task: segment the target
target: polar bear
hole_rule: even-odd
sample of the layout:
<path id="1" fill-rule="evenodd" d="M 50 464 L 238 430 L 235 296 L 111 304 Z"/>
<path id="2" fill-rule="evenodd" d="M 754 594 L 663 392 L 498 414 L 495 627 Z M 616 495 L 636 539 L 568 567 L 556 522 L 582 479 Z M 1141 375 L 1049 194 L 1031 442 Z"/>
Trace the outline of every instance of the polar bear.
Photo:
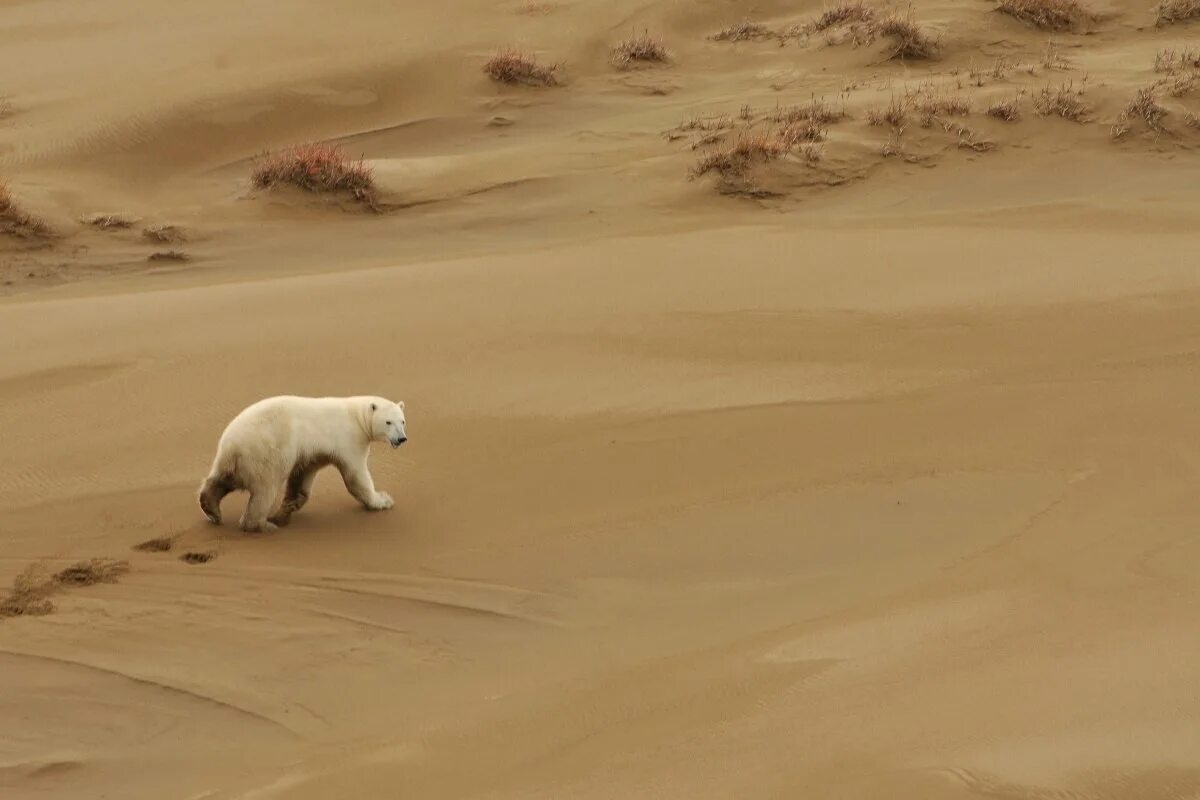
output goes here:
<path id="1" fill-rule="evenodd" d="M 228 425 L 221 436 L 211 471 L 199 489 L 198 500 L 204 515 L 214 524 L 221 524 L 220 501 L 233 490 L 247 490 L 251 497 L 239 524 L 245 532 L 272 530 L 289 522 L 290 516 L 306 504 L 317 471 L 331 464 L 339 470 L 349 492 L 370 511 L 391 509 L 395 501 L 386 493 L 377 491 L 367 467 L 369 445 L 374 441 L 387 441 L 395 449 L 407 441 L 404 403 L 374 396 L 326 397 L 275 396 L 261 400 L 245 408 Z M 287 482 L 283 502 L 276 510 L 279 489 Z"/>

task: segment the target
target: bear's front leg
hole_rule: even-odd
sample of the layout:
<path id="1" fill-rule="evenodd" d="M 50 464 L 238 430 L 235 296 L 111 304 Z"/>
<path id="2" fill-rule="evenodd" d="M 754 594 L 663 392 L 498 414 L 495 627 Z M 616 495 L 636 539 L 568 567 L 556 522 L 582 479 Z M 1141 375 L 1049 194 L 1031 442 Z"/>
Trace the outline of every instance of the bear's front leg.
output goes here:
<path id="1" fill-rule="evenodd" d="M 372 478 L 367 468 L 365 455 L 360 461 L 338 465 L 348 491 L 353 496 L 367 509 L 375 511 L 391 509 L 394 505 L 394 500 L 386 493 L 376 491 Z"/>

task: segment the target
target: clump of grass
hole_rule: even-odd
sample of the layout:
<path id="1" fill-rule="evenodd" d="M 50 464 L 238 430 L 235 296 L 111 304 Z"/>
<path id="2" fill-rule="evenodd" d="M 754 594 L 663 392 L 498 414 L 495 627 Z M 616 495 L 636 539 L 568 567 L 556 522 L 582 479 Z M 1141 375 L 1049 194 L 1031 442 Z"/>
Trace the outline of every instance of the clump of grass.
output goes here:
<path id="1" fill-rule="evenodd" d="M 1167 93 L 1173 97 L 1181 97 L 1188 94 L 1195 88 L 1198 81 L 1200 81 L 1200 72 L 1176 74 L 1170 78 L 1157 84 L 1165 87 Z"/>
<path id="2" fill-rule="evenodd" d="M 614 65 L 622 69 L 628 69 L 640 65 L 660 63 L 665 63 L 669 61 L 670 55 L 661 38 L 653 36 L 646 30 L 642 34 L 633 36 L 619 43 L 612 51 L 612 60 Z"/>
<path id="3" fill-rule="evenodd" d="M 1182 70 L 1200 70 L 1200 50 L 1176 50 L 1172 48 L 1162 48 L 1155 54 L 1154 71 L 1172 74 Z"/>
<path id="4" fill-rule="evenodd" d="M 938 91 L 931 85 L 923 84 L 914 91 L 908 94 L 905 101 L 910 107 L 921 115 L 921 127 L 930 127 L 935 119 L 945 116 L 965 116 L 970 114 L 971 108 L 969 101 L 963 96 L 958 94 L 945 94 Z"/>
<path id="5" fill-rule="evenodd" d="M 1193 129 L 1200 131 L 1200 116 L 1192 112 L 1186 112 L 1184 118 L 1184 124 Z"/>
<path id="6" fill-rule="evenodd" d="M 977 138 L 977 133 L 968 127 L 958 122 L 950 121 L 943 121 L 942 126 L 944 131 L 956 137 L 956 143 L 959 148 L 971 150 L 975 152 L 987 152 L 996 149 L 996 144 L 991 141 Z"/>
<path id="7" fill-rule="evenodd" d="M 1166 109 L 1157 102 L 1152 87 L 1138 89 L 1134 97 L 1118 116 L 1111 129 L 1111 133 L 1113 140 L 1121 138 L 1132 130 L 1133 123 L 1139 120 L 1155 133 L 1160 133 L 1164 130 L 1162 122 L 1168 113 Z"/>
<path id="8" fill-rule="evenodd" d="M 826 8 L 820 15 L 803 26 L 803 31 L 811 33 L 822 32 L 835 27 L 849 24 L 874 22 L 877 15 L 875 9 L 867 5 L 861 0 L 856 0 L 852 2 L 841 2 L 834 6 Z"/>
<path id="9" fill-rule="evenodd" d="M 96 214 L 85 219 L 86 223 L 101 230 L 124 229 L 130 228 L 134 224 L 132 220 L 124 216 L 112 214 Z"/>
<path id="10" fill-rule="evenodd" d="M 1200 0 L 1160 0 L 1157 10 L 1157 24 L 1161 26 L 1194 19 L 1200 18 Z"/>
<path id="11" fill-rule="evenodd" d="M 1086 122 L 1090 109 L 1082 100 L 1083 88 L 1076 88 L 1072 82 L 1067 82 L 1057 87 L 1047 86 L 1042 88 L 1034 98 L 1034 109 L 1041 116 L 1056 116 L 1078 122 Z"/>
<path id="12" fill-rule="evenodd" d="M 891 15 L 879 21 L 875 26 L 876 33 L 890 40 L 890 48 L 889 59 L 900 59 L 925 60 L 934 58 L 940 50 L 940 42 L 921 28 L 911 16 Z"/>
<path id="13" fill-rule="evenodd" d="M 314 193 L 348 192 L 358 201 L 374 206 L 376 195 L 372 171 L 362 160 L 353 161 L 346 156 L 339 146 L 328 144 L 302 144 L 266 156 L 259 161 L 252 174 L 252 184 L 260 190 L 289 185 Z"/>
<path id="14" fill-rule="evenodd" d="M 968 74 L 973 84 L 978 87 L 984 86 L 990 80 L 1004 80 L 1008 74 L 1020 65 L 1016 59 L 1005 56 L 1000 56 L 995 59 L 991 67 L 983 69 L 970 68 Z"/>
<path id="15" fill-rule="evenodd" d="M 999 100 L 992 103 L 985 112 L 988 116 L 1002 120 L 1006 122 L 1013 122 L 1019 120 L 1021 115 L 1020 108 L 1020 96 L 1019 94 L 1008 100 Z"/>
<path id="16" fill-rule="evenodd" d="M 789 106 L 778 106 L 767 118 L 781 124 L 793 124 L 802 121 L 806 121 L 821 125 L 828 125 L 846 118 L 847 114 L 844 108 L 835 108 L 821 99 L 813 97 L 808 104 Z"/>
<path id="17" fill-rule="evenodd" d="M 788 154 L 795 146 L 797 141 L 777 131 L 767 131 L 750 134 L 743 134 L 732 144 L 703 156 L 693 168 L 692 173 L 696 178 L 713 171 L 725 178 L 741 177 L 752 164 L 776 160 Z"/>
<path id="18" fill-rule="evenodd" d="M 492 56 L 484 63 L 483 70 L 493 81 L 511 85 L 542 86 L 554 86 L 559 83 L 555 74 L 560 66 L 556 64 L 544 65 L 538 63 L 535 56 L 515 49 L 503 49 Z"/>
<path id="19" fill-rule="evenodd" d="M 6 234 L 22 238 L 41 237 L 47 237 L 51 235 L 51 230 L 45 222 L 22 209 L 11 194 L 6 184 L 0 181 L 0 234 Z"/>
<path id="20" fill-rule="evenodd" d="M 1070 61 L 1062 55 L 1057 44 L 1053 39 L 1049 39 L 1040 61 L 1041 65 L 1047 70 L 1056 71 L 1060 71 L 1069 70 L 1072 66 Z"/>
<path id="21" fill-rule="evenodd" d="M 179 559 L 186 563 L 191 564 L 201 564 L 206 563 L 214 559 L 216 555 L 215 551 L 190 551 L 181 555 Z"/>
<path id="22" fill-rule="evenodd" d="M 182 251 L 174 250 L 154 252 L 146 258 L 150 262 L 167 261 L 181 262 L 190 260 L 190 256 Z"/>
<path id="23" fill-rule="evenodd" d="M 1043 30 L 1061 31 L 1072 30 L 1096 20 L 1096 16 L 1076 0 L 999 0 L 997 10 L 1028 24 Z"/>
<path id="24" fill-rule="evenodd" d="M 178 243 L 186 240 L 186 235 L 184 231 L 177 226 L 168 224 L 155 224 L 144 228 L 142 232 L 143 237 L 149 241 L 161 243 Z"/>
<path id="25" fill-rule="evenodd" d="M 744 20 L 744 21 L 731 25 L 712 35 L 708 38 L 715 41 L 725 41 L 734 42 L 770 38 L 773 34 L 770 28 L 760 23 Z"/>
<path id="26" fill-rule="evenodd" d="M 867 118 L 870 125 L 875 126 L 888 126 L 897 130 L 903 130 L 907 119 L 907 109 L 904 101 L 893 96 L 888 106 L 881 108 L 875 108 L 867 110 Z"/>

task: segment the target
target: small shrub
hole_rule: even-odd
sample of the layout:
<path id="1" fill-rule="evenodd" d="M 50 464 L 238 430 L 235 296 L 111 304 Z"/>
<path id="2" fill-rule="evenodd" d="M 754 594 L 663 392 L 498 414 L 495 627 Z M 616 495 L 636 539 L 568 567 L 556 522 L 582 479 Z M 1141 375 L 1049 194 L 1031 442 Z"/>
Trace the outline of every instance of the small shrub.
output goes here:
<path id="1" fill-rule="evenodd" d="M 940 49 L 940 44 L 936 38 L 931 36 L 918 26 L 912 18 L 893 15 L 878 22 L 875 28 L 877 34 L 890 40 L 889 59 L 901 59 L 924 60 L 934 58 Z"/>
<path id="2" fill-rule="evenodd" d="M 1046 86 L 1034 97 L 1034 109 L 1041 116 L 1056 116 L 1078 122 L 1086 122 L 1089 109 L 1082 99 L 1083 89 L 1074 87 L 1073 83 L 1069 82 L 1056 87 Z"/>
<path id="3" fill-rule="evenodd" d="M 557 64 L 544 65 L 538 64 L 534 56 L 514 49 L 504 49 L 490 57 L 484 65 L 483 70 L 492 80 L 509 85 L 554 86 L 558 83 L 555 73 L 558 68 Z"/>
<path id="4" fill-rule="evenodd" d="M 669 54 L 662 40 L 650 35 L 648 31 L 644 30 L 642 34 L 634 36 L 618 44 L 612 51 L 613 64 L 622 69 L 628 69 L 641 64 L 666 63 L 669 59 Z"/>
<path id="5" fill-rule="evenodd" d="M 1200 0 L 1160 0 L 1157 11 L 1157 24 L 1161 26 L 1194 19 L 1200 18 Z"/>
<path id="6" fill-rule="evenodd" d="M 351 161 L 338 146 L 325 144 L 303 144 L 266 156 L 257 164 L 252 175 L 253 186 L 263 190 L 282 185 L 290 185 L 313 193 L 348 192 L 357 200 L 373 206 L 375 201 L 375 187 L 371 170 L 363 161 Z"/>
<path id="7" fill-rule="evenodd" d="M 1095 21 L 1096 17 L 1076 0 L 999 0 L 997 10 L 1042 30 L 1063 31 L 1075 29 L 1087 23 Z"/>
<path id="8" fill-rule="evenodd" d="M 742 22 L 731 25 L 708 37 L 715 41 L 726 41 L 733 42 L 764 39 L 773 36 L 772 31 L 765 25 L 749 21 Z"/>

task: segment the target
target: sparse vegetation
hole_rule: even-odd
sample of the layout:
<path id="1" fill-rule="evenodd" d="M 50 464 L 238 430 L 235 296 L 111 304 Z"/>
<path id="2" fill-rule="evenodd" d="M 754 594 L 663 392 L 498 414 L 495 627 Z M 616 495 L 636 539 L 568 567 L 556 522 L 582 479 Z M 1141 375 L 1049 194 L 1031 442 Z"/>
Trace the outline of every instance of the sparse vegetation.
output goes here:
<path id="1" fill-rule="evenodd" d="M 956 137 L 956 143 L 959 148 L 971 150 L 975 152 L 986 152 L 996 149 L 996 144 L 989 140 L 979 139 L 976 132 L 961 123 L 952 121 L 943 121 L 942 126 L 944 131 Z"/>
<path id="2" fill-rule="evenodd" d="M 1161 26 L 1200 18 L 1200 0 L 1160 0 L 1157 10 L 1157 24 Z"/>
<path id="3" fill-rule="evenodd" d="M 698 177 L 714 171 L 724 177 L 741 176 L 753 163 L 772 161 L 783 157 L 796 146 L 796 141 L 789 139 L 777 131 L 741 135 L 732 145 L 708 154 L 701 158 L 693 169 L 693 175 Z"/>
<path id="4" fill-rule="evenodd" d="M 778 106 L 767 118 L 774 122 L 782 124 L 793 124 L 804 121 L 820 125 L 828 125 L 844 119 L 847 115 L 844 107 L 834 108 L 821 99 L 813 97 L 808 104 L 789 106 Z"/>
<path id="5" fill-rule="evenodd" d="M 483 70 L 492 80 L 509 85 L 542 86 L 555 86 L 558 82 L 555 74 L 560 66 L 556 64 L 544 65 L 538 63 L 535 56 L 515 49 L 504 49 L 491 56 L 484 65 Z"/>
<path id="6" fill-rule="evenodd" d="M 0 618 L 19 616 L 38 616 L 52 613 L 55 607 L 50 597 L 64 587 L 83 587 L 101 583 L 113 583 L 130 568 L 128 562 L 104 558 L 78 562 L 53 575 L 46 575 L 45 571 L 37 565 L 31 565 L 16 576 L 9 594 L 0 600 Z"/>
<path id="7" fill-rule="evenodd" d="M 252 175 L 253 186 L 263 189 L 289 185 L 314 193 L 348 192 L 355 199 L 374 207 L 376 194 L 372 171 L 364 162 L 350 160 L 338 146 L 329 144 L 305 144 L 296 146 L 265 156 L 256 166 Z"/>
<path id="8" fill-rule="evenodd" d="M 1163 48 L 1156 53 L 1154 68 L 1155 72 L 1162 72 L 1170 74 L 1185 70 L 1200 70 L 1200 50 L 1178 50 L 1171 48 Z"/>
<path id="9" fill-rule="evenodd" d="M 986 112 L 988 116 L 1008 122 L 1016 121 L 1021 117 L 1020 108 L 1020 96 L 1019 94 L 1008 100 L 994 101 L 988 108 Z"/>
<path id="10" fill-rule="evenodd" d="M 651 36 L 647 30 L 641 34 L 633 36 L 619 43 L 612 51 L 612 62 L 619 68 L 626 69 L 645 64 L 665 63 L 669 61 L 670 55 L 661 38 Z"/>
<path id="11" fill-rule="evenodd" d="M 893 96 L 887 107 L 868 109 L 867 118 L 870 125 L 877 126 L 889 126 L 894 129 L 902 131 L 907 120 L 907 109 L 904 101 Z"/>
<path id="12" fill-rule="evenodd" d="M 1158 103 L 1155 97 L 1153 88 L 1147 87 L 1137 91 L 1134 98 L 1121 112 L 1112 126 L 1111 133 L 1113 139 L 1121 138 L 1130 132 L 1134 123 L 1140 121 L 1145 124 L 1147 128 L 1157 134 L 1163 131 L 1163 120 L 1167 115 L 1167 110 Z"/>
<path id="13" fill-rule="evenodd" d="M 920 114 L 922 127 L 930 127 L 936 119 L 945 116 L 965 116 L 970 114 L 971 109 L 969 101 L 963 96 L 958 94 L 944 94 L 928 83 L 923 83 L 915 90 L 907 94 L 905 101 L 907 105 Z"/>
<path id="14" fill-rule="evenodd" d="M 1053 71 L 1065 71 L 1071 68 L 1071 62 L 1062 55 L 1057 44 L 1053 39 L 1049 39 L 1040 61 L 1041 64 L 1045 69 Z"/>
<path id="15" fill-rule="evenodd" d="M 1084 91 L 1082 87 L 1076 88 L 1073 82 L 1067 82 L 1057 87 L 1047 86 L 1041 89 L 1034 99 L 1034 109 L 1041 116 L 1056 116 L 1077 122 L 1086 122 L 1090 110 L 1081 98 Z"/>
<path id="16" fill-rule="evenodd" d="M 23 210 L 12 196 L 6 184 L 0 181 L 0 234 L 5 234 L 21 238 L 42 237 L 48 237 L 51 233 L 49 226 L 43 221 Z"/>
<path id="17" fill-rule="evenodd" d="M 1019 62 L 1015 59 L 1004 56 L 996 57 L 991 67 L 984 69 L 976 69 L 972 67 L 968 72 L 972 84 L 978 87 L 983 87 L 989 80 L 1004 80 L 1008 74 L 1019 66 Z"/>
<path id="18" fill-rule="evenodd" d="M 1193 129 L 1200 131 L 1200 116 L 1192 112 L 1186 112 L 1184 118 L 1184 124 Z"/>
<path id="19" fill-rule="evenodd" d="M 1064 31 L 1077 29 L 1086 24 L 1095 21 L 1096 16 L 1076 0 L 999 0 L 997 10 L 1042 30 Z"/>
<path id="20" fill-rule="evenodd" d="M 762 24 L 746 20 L 729 26 L 708 37 L 715 41 L 726 41 L 733 42 L 764 39 L 769 38 L 774 35 L 770 28 Z"/>

